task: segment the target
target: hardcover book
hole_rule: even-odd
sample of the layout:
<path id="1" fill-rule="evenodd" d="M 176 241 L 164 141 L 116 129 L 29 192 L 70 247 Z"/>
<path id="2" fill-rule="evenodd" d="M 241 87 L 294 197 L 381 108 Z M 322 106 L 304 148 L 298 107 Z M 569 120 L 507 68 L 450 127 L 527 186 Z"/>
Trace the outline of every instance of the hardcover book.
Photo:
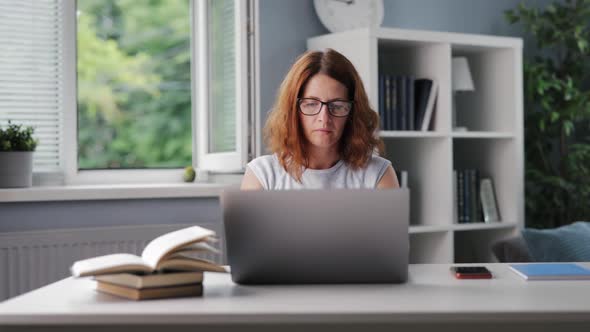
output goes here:
<path id="1" fill-rule="evenodd" d="M 98 281 L 97 283 L 96 290 L 100 292 L 134 300 L 156 299 L 163 298 L 181 297 L 194 296 L 202 296 L 203 292 L 203 288 L 202 284 L 193 284 L 168 287 L 150 288 L 140 289 L 130 288 Z"/>
<path id="2" fill-rule="evenodd" d="M 526 280 L 590 280 L 590 269 L 584 267 L 580 265 L 571 263 L 533 263 L 529 264 L 510 264 L 509 268 L 519 276 Z"/>
<path id="3" fill-rule="evenodd" d="M 137 289 L 152 288 L 172 286 L 203 283 L 203 272 L 196 272 L 192 272 L 160 273 L 155 274 L 141 275 L 126 273 L 103 275 L 98 275 L 93 278 L 97 281 Z"/>
<path id="4" fill-rule="evenodd" d="M 434 113 L 438 91 L 438 81 L 433 79 L 432 83 L 426 104 L 426 108 L 425 108 L 423 117 L 420 124 L 420 128 L 418 128 L 422 131 L 428 131 L 432 126 L 431 122 L 433 121 Z"/>
<path id="5" fill-rule="evenodd" d="M 149 242 L 143 251 L 141 257 L 132 254 L 124 253 L 113 254 L 86 259 L 75 262 L 71 268 L 72 275 L 76 277 L 93 276 L 106 274 L 123 273 L 147 274 L 159 271 L 203 271 L 226 272 L 225 268 L 213 262 L 203 259 L 190 257 L 190 252 L 217 252 L 208 242 L 216 242 L 215 232 L 199 226 L 193 226 L 165 234 Z"/>

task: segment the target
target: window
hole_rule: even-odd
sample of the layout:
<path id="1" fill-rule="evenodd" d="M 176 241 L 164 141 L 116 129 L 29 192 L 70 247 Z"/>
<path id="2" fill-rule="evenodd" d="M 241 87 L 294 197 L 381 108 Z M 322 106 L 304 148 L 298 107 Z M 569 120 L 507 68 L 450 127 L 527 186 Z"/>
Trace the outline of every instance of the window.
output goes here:
<path id="1" fill-rule="evenodd" d="M 183 167 L 189 165 L 205 170 L 226 172 L 241 171 L 256 145 L 251 143 L 254 106 L 252 76 L 254 35 L 248 23 L 253 18 L 256 1 L 222 0 L 175 0 L 140 2 L 129 0 L 94 1 L 54 0 L 0 0 L 0 123 L 9 120 L 34 125 L 40 142 L 35 157 L 35 171 L 50 170 L 65 173 L 67 183 L 180 182 Z"/>
<path id="2" fill-rule="evenodd" d="M 77 114 L 78 168 L 82 170 L 92 169 L 177 168 L 192 164 L 191 114 L 191 78 L 190 74 L 191 58 L 190 44 L 191 20 L 189 0 L 146 1 L 139 5 L 137 1 L 122 0 L 104 1 L 92 1 L 85 0 L 77 2 L 77 92 L 78 110 Z M 234 1 L 220 1 L 232 5 Z"/>
<path id="3" fill-rule="evenodd" d="M 254 109 L 249 103 L 250 83 L 247 78 L 250 68 L 248 58 L 248 27 L 247 12 L 253 2 L 234 0 L 182 0 L 149 2 L 161 7 L 156 11 L 140 5 L 139 18 L 130 19 L 125 25 L 121 19 L 130 18 L 138 3 L 130 0 L 113 0 L 108 7 L 101 1 L 95 1 L 105 19 L 102 38 L 113 36 L 119 38 L 122 49 L 129 48 L 117 60 L 131 62 L 132 77 L 121 77 L 130 81 L 120 86 L 112 83 L 108 86 L 113 96 L 123 89 L 123 102 L 118 104 L 130 108 L 119 108 L 129 116 L 115 113 L 109 115 L 121 117 L 110 121 L 128 121 L 119 131 L 99 125 L 90 131 L 91 135 L 106 134 L 106 139 L 112 141 L 84 152 L 83 119 L 83 109 L 78 109 L 77 118 L 78 130 L 73 140 L 78 142 L 77 154 L 66 147 L 68 178 L 72 182 L 91 183 L 95 182 L 160 181 L 178 181 L 182 167 L 191 164 L 203 170 L 227 172 L 242 171 L 252 146 L 247 139 L 250 129 L 248 112 Z M 108 170 L 84 170 L 84 160 L 93 161 L 96 168 L 107 168 Z M 78 32 L 80 28 L 84 7 L 78 7 Z M 102 146 L 109 147 L 110 155 L 118 158 L 104 158 Z M 95 143 L 104 137 L 89 137 L 88 142 Z M 190 81 L 190 112 L 189 109 L 187 85 Z M 161 29 L 165 31 L 165 39 L 160 39 Z M 80 69 L 78 68 L 78 86 L 80 90 Z M 123 32 L 133 30 L 130 25 L 136 27 L 133 33 Z M 80 106 L 81 90 L 77 94 Z M 187 21 L 191 28 L 186 33 Z M 150 57 L 161 57 L 150 62 Z M 141 41 L 141 36 L 145 36 L 147 42 Z M 78 53 L 78 65 L 82 58 Z M 101 160 L 93 155 L 100 154 Z M 102 118 L 109 116 L 107 111 Z M 163 116 L 164 121 L 156 119 Z M 74 128 L 71 124 L 65 128 Z M 139 74 L 144 76 L 137 80 Z"/>
<path id="4" fill-rule="evenodd" d="M 210 1 L 198 1 L 196 24 L 201 28 L 198 34 L 195 52 L 202 63 L 195 67 L 199 70 L 197 82 L 210 82 L 210 89 L 198 88 L 199 109 L 209 109 L 211 112 L 199 112 L 198 127 L 199 140 L 198 157 L 201 168 L 224 171 L 237 171 L 243 168 L 248 157 L 248 135 L 249 126 L 255 123 L 247 117 L 246 109 L 249 101 L 249 87 L 253 86 L 243 68 L 248 68 L 248 47 L 246 13 L 247 8 L 246 1 L 224 1 L 208 0 Z"/>

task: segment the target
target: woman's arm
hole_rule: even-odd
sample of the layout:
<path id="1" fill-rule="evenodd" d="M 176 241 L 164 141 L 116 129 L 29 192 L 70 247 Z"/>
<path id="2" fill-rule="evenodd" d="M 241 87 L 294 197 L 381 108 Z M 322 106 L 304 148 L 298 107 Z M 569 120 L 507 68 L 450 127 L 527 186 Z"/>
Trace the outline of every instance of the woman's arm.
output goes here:
<path id="1" fill-rule="evenodd" d="M 250 169 L 251 168 L 247 167 L 241 183 L 241 190 L 262 190 L 264 189 L 262 185 L 258 179 Z"/>
<path id="2" fill-rule="evenodd" d="M 386 170 L 384 174 L 377 185 L 377 189 L 390 189 L 399 188 L 399 183 L 395 172 L 392 166 L 390 165 L 389 165 Z"/>

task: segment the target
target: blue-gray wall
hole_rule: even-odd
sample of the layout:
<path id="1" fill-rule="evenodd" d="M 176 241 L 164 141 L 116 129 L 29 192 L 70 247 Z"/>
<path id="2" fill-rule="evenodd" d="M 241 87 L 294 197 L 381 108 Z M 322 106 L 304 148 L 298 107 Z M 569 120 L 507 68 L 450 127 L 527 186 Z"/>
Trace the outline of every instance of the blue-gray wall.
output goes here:
<path id="1" fill-rule="evenodd" d="M 306 39 L 313 36 L 328 33 L 315 14 L 312 0 L 260 0 L 260 14 L 261 94 L 262 125 L 268 112 L 272 107 L 277 90 L 285 74 L 298 55 L 306 51 Z M 384 14 L 383 26 L 388 27 L 467 33 L 520 37 L 525 37 L 519 25 L 510 25 L 506 23 L 503 14 L 505 10 L 515 8 L 520 1 L 514 0 L 384 0 Z M 527 6 L 544 7 L 554 0 L 526 0 Z M 525 38 L 525 51 L 531 43 L 529 38 Z"/>
<path id="2" fill-rule="evenodd" d="M 104 225 L 171 224 L 182 224 L 194 222 L 209 222 L 220 218 L 218 199 L 155 199 L 148 200 L 90 201 L 23 203 L 0 203 L 0 232 L 24 230 L 81 227 L 94 227 Z M 277 89 L 283 77 L 296 57 L 306 50 L 306 39 L 312 36 L 327 33 L 314 12 L 312 0 L 260 0 L 260 64 L 262 121 L 264 122 L 267 112 L 272 106 Z M 385 0 L 384 26 L 391 27 L 496 35 L 513 36 L 522 36 L 520 27 L 510 26 L 504 21 L 503 11 L 516 6 L 520 2 L 515 0 Z M 528 5 L 544 6 L 552 1 L 546 0 L 527 1 Z M 525 46 L 529 43 L 525 40 Z"/>

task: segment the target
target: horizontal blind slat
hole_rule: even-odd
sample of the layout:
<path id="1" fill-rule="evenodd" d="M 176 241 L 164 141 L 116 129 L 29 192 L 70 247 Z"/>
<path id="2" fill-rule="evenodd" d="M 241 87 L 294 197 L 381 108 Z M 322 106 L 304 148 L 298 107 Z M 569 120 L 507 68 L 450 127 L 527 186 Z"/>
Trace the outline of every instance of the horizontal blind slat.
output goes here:
<path id="1" fill-rule="evenodd" d="M 25 120 L 33 120 L 38 119 L 42 121 L 46 119 L 57 121 L 56 119 L 60 112 L 57 108 L 51 109 L 52 108 L 33 110 L 24 108 L 20 111 L 10 110 L 2 110 L 0 113 L 0 117 L 7 117 L 14 116 L 18 115 L 19 118 Z"/>
<path id="2" fill-rule="evenodd" d="M 0 12 L 0 21 L 4 23 L 12 21 L 17 22 L 25 23 L 29 23 L 34 26 L 45 25 L 43 26 L 54 27 L 59 23 L 56 16 L 50 11 L 47 12 L 47 17 L 30 12 L 22 11 L 14 11 L 10 12 Z"/>
<path id="3" fill-rule="evenodd" d="M 49 32 L 45 29 L 31 29 L 27 30 L 6 28 L 2 28 L 0 31 L 0 39 L 7 41 L 19 42 L 23 40 L 27 40 L 34 41 L 55 43 L 59 41 L 59 36 L 54 33 Z"/>
<path id="4" fill-rule="evenodd" d="M 35 38 L 26 36 L 22 36 L 18 37 L 20 39 L 15 39 L 15 36 L 4 36 L 0 34 L 1 49 L 9 49 L 9 48 L 29 46 L 33 45 L 44 50 L 55 48 L 57 50 L 61 46 L 57 37 L 53 36 L 47 36 L 43 38 Z"/>
<path id="5" fill-rule="evenodd" d="M 16 106 L 26 108 L 45 108 L 48 106 L 52 106 L 56 107 L 61 104 L 56 100 L 52 102 L 48 103 L 41 102 L 37 102 L 33 100 L 27 100 L 20 102 L 12 100 L 10 101 L 4 101 L 0 100 L 0 108 L 8 107 L 12 107 Z"/>
<path id="6" fill-rule="evenodd" d="M 58 87 L 49 84 L 29 83 L 26 84 L 15 82 L 12 84 L 8 84 L 0 81 L 0 89 L 7 94 L 16 94 L 29 93 L 32 91 L 36 91 L 36 92 L 45 94 L 49 92 L 55 92 L 59 91 Z"/>
<path id="7" fill-rule="evenodd" d="M 38 99 L 38 97 L 56 97 L 59 90 L 55 89 L 41 89 L 32 87 L 30 88 L 22 88 L 18 90 L 13 89 L 6 91 L 2 91 L 0 94 L 0 99 L 4 98 L 9 99 L 14 96 L 15 97 L 27 97 L 27 96 L 31 99 Z"/>
<path id="8" fill-rule="evenodd" d="M 58 95 L 50 96 L 37 96 L 32 94 L 29 96 L 16 95 L 0 94 L 0 104 L 4 103 L 17 102 L 23 102 L 39 104 L 43 104 L 48 103 L 46 104 L 52 105 L 57 104 Z"/>

